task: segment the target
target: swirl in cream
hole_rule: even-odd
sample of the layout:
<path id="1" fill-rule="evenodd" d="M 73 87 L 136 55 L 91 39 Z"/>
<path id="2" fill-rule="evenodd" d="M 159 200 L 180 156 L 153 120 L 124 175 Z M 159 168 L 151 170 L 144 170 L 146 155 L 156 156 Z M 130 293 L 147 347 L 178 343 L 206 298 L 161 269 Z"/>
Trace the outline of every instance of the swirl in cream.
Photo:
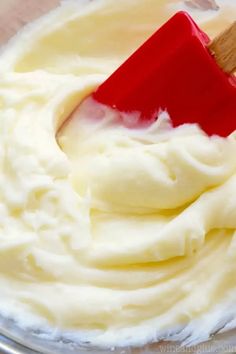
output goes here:
<path id="1" fill-rule="evenodd" d="M 0 290 L 0 309 L 3 314 L 17 318 L 22 325 L 59 327 L 64 332 L 75 331 L 82 338 L 98 345 L 110 345 L 141 344 L 178 328 L 179 334 L 172 337 L 178 339 L 189 338 L 189 343 L 205 340 L 229 314 L 234 316 L 232 304 L 236 294 L 235 238 L 236 222 L 236 143 L 233 133 L 229 138 L 208 137 L 196 126 L 188 125 L 173 129 L 165 112 L 152 126 L 135 129 L 126 128 L 117 123 L 115 112 L 85 100 L 74 114 L 72 119 L 58 131 L 64 121 L 81 101 L 87 96 L 162 22 L 175 8 L 163 1 L 149 0 L 122 0 L 118 2 L 98 0 L 80 5 L 75 2 L 65 2 L 61 7 L 22 32 L 7 47 L 0 57 L 0 107 L 1 111 L 0 130 Z M 227 9 L 223 8 L 220 13 L 208 14 L 215 20 Z"/>

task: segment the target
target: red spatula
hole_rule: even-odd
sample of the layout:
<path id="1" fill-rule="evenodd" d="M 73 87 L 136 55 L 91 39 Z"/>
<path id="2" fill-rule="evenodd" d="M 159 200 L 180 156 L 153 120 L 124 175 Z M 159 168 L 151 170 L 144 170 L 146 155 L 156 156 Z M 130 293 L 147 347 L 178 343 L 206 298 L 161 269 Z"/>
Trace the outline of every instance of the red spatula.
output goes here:
<path id="1" fill-rule="evenodd" d="M 169 113 L 174 127 L 186 123 L 198 123 L 204 131 L 210 135 L 215 134 L 226 136 L 236 129 L 236 79 L 233 73 L 236 68 L 236 22 L 221 35 L 211 42 L 208 36 L 202 31 L 188 14 L 184 12 L 180 12 L 175 15 L 150 38 L 94 92 L 92 97 L 99 102 L 123 112 L 139 111 L 141 121 L 152 121 L 157 118 L 158 112 L 165 110 Z"/>

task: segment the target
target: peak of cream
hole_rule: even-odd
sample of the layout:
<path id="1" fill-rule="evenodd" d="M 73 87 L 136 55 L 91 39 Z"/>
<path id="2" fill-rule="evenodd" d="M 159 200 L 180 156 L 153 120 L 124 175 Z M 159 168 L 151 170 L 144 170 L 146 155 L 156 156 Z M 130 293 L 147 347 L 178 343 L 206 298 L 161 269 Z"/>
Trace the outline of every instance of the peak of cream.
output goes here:
<path id="1" fill-rule="evenodd" d="M 63 125 L 65 120 L 82 100 L 87 96 L 142 42 L 170 15 L 178 2 L 169 1 L 143 0 L 98 0 L 81 5 L 74 1 L 67 1 L 58 9 L 30 26 L 9 43 L 0 57 L 0 107 L 1 111 L 0 130 L 0 312 L 15 319 L 24 327 L 55 328 L 79 341 L 101 346 L 139 344 L 165 337 L 195 343 L 206 339 L 236 314 L 235 251 L 236 207 L 236 142 L 233 133 L 229 138 L 208 137 L 196 126 L 188 125 L 172 129 L 167 113 L 162 113 L 162 118 L 149 127 L 130 129 L 120 125 L 114 112 L 85 100 L 68 123 Z M 227 10 L 222 6 L 220 11 L 208 14 L 215 21 Z M 127 117 L 127 123 L 136 116 Z"/>

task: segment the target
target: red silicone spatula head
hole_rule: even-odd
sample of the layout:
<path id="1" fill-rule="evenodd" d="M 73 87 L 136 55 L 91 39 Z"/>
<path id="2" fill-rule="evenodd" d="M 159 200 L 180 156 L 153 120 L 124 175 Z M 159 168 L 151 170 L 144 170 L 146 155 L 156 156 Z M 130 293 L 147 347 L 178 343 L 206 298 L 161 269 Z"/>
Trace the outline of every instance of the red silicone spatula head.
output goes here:
<path id="1" fill-rule="evenodd" d="M 218 66 L 208 49 L 209 38 L 196 24 L 186 12 L 179 12 L 174 16 L 149 39 L 94 92 L 93 97 L 99 102 L 125 112 L 140 111 L 142 120 L 152 120 L 160 110 L 166 110 L 170 115 L 173 125 L 177 126 L 186 123 L 197 123 L 210 135 L 215 134 L 226 136 L 236 129 L 236 81 L 234 77 L 227 74 Z"/>

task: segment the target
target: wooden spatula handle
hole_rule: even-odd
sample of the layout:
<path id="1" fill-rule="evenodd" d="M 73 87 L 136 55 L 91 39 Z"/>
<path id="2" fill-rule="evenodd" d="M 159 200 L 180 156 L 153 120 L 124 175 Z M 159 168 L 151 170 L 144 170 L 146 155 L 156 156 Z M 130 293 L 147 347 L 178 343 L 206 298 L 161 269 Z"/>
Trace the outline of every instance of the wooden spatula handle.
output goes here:
<path id="1" fill-rule="evenodd" d="M 208 47 L 210 51 L 215 58 L 215 59 L 218 64 L 226 73 L 233 74 L 236 70 L 236 20 L 232 25 L 219 35 L 213 40 L 211 42 Z"/>

